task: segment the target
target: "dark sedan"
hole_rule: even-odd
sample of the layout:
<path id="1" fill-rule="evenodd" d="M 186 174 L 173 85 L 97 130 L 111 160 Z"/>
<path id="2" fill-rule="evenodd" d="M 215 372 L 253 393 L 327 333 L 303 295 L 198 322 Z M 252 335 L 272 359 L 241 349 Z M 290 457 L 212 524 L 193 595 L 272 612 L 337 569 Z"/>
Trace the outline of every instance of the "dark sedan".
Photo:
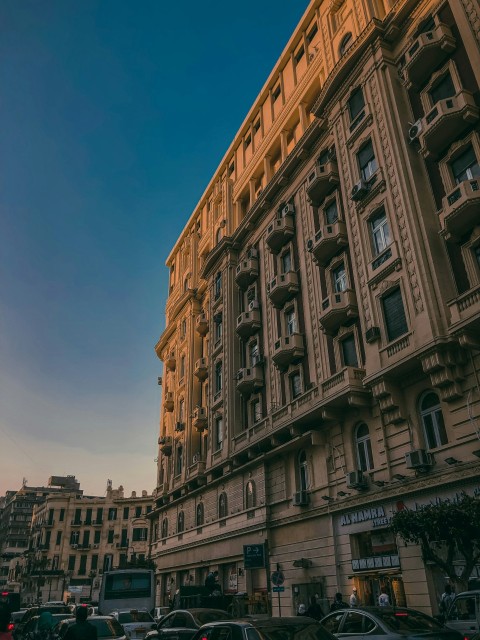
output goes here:
<path id="1" fill-rule="evenodd" d="M 92 616 L 87 618 L 87 621 L 95 627 L 97 632 L 97 638 L 100 640 L 127 640 L 125 632 L 122 626 L 114 617 L 108 616 Z M 60 640 L 62 640 L 71 626 L 76 623 L 76 619 L 71 617 L 60 622 L 54 629 L 54 636 Z"/>
<path id="2" fill-rule="evenodd" d="M 433 618 L 416 610 L 405 608 L 379 607 L 364 607 L 366 608 L 344 609 L 333 612 L 321 620 L 321 624 L 330 632 L 343 640 L 354 640 L 367 635 L 370 640 L 405 640 L 416 638 L 421 635 L 422 640 L 463 640 L 463 636 L 459 633 L 448 628 Z"/>
<path id="3" fill-rule="evenodd" d="M 311 618 L 300 616 L 295 617 L 269 617 L 249 618 L 244 620 L 224 621 L 213 622 L 202 626 L 192 640 L 335 640 L 335 636 L 331 634 L 316 621 Z"/>
<path id="4" fill-rule="evenodd" d="M 219 620 L 231 620 L 232 616 L 225 611 L 219 609 L 197 608 L 199 609 L 179 610 L 173 611 L 167 615 L 159 622 L 157 631 L 148 632 L 144 640 L 168 640 L 190 640 L 201 626 Z"/>

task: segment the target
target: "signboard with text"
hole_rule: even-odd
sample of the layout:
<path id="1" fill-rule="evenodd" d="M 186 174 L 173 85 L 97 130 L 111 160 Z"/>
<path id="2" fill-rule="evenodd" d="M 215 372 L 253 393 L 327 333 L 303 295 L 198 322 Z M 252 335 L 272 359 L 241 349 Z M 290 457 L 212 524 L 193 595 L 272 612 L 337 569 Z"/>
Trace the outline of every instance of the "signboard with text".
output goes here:
<path id="1" fill-rule="evenodd" d="M 244 565 L 245 569 L 265 568 L 265 547 L 263 543 L 260 544 L 243 545 Z"/>

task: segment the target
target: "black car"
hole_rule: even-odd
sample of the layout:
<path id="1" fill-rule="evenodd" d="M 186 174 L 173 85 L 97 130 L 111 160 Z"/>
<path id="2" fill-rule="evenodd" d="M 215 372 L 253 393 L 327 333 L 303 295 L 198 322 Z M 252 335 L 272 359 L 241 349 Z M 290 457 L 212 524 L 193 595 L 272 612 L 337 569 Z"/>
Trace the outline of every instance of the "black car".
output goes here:
<path id="1" fill-rule="evenodd" d="M 182 640 L 190 640 L 201 626 L 219 620 L 231 620 L 232 616 L 225 611 L 219 609 L 199 608 L 194 608 L 187 610 L 180 609 L 173 611 L 164 617 L 158 624 L 157 631 L 151 631 L 145 636 L 145 640 L 165 640 L 169 639 Z"/>
<path id="2" fill-rule="evenodd" d="M 41 616 L 33 616 L 24 626 L 22 632 L 22 636 L 23 640 L 34 640 L 36 634 L 38 630 L 38 624 Z M 70 613 L 64 613 L 62 614 L 52 614 L 53 623 L 55 625 L 62 620 L 72 617 Z"/>
<path id="3" fill-rule="evenodd" d="M 335 636 L 330 633 L 315 620 L 305 616 L 295 617 L 267 617 L 251 618 L 229 621 L 219 621 L 203 625 L 197 632 L 192 640 L 335 640 Z"/>
<path id="4" fill-rule="evenodd" d="M 58 615 L 62 614 L 71 615 L 69 607 L 64 605 L 46 605 L 42 606 L 35 606 L 26 610 L 20 621 L 15 624 L 14 635 L 15 640 L 22 640 L 23 638 L 25 628 L 32 619 L 39 616 L 46 611 L 52 613 L 52 615 Z"/>
<path id="5" fill-rule="evenodd" d="M 87 620 L 90 624 L 94 625 L 97 631 L 97 638 L 103 640 L 126 640 L 126 636 L 125 631 L 120 623 L 113 616 L 92 616 L 87 618 Z M 76 619 L 71 617 L 58 623 L 54 629 L 54 636 L 60 640 L 64 637 L 70 626 L 76 623 Z"/>
<path id="6" fill-rule="evenodd" d="M 407 640 L 420 637 L 424 640 L 463 640 L 463 636 L 459 633 L 448 628 L 433 618 L 421 612 L 409 608 L 377 607 L 359 607 L 338 610 L 331 613 L 321 620 L 321 624 L 331 633 L 342 640 L 358 640 L 359 637 L 368 636 L 369 640 Z"/>

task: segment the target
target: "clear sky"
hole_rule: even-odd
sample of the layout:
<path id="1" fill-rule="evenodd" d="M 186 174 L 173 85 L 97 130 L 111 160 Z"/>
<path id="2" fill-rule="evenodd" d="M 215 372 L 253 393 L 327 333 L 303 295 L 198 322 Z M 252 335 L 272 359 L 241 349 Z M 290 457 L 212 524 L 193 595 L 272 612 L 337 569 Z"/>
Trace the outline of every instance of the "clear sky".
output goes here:
<path id="1" fill-rule="evenodd" d="M 127 492 L 155 488 L 160 391 L 156 381 L 162 370 L 153 348 L 163 329 L 167 282 L 166 257 L 307 6 L 307 0 L 243 0 L 239 3 L 147 0 L 1 0 L 0 11 L 0 494 L 20 487 L 24 476 L 30 484 L 45 484 L 50 475 L 74 474 L 88 494 L 103 495 L 108 477 L 115 487 L 123 483 Z"/>

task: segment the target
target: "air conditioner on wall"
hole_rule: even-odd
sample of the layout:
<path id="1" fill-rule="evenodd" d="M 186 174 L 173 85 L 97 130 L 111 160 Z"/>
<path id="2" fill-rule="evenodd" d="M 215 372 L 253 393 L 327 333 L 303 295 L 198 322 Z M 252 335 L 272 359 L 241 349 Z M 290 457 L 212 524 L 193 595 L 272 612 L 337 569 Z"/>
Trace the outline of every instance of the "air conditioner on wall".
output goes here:
<path id="1" fill-rule="evenodd" d="M 284 216 L 288 215 L 289 214 L 294 214 L 295 212 L 295 208 L 293 204 L 290 203 L 286 205 L 281 209 L 281 215 Z"/>
<path id="2" fill-rule="evenodd" d="M 368 480 L 361 470 L 357 470 L 346 473 L 347 487 L 358 490 L 367 488 L 368 484 Z"/>
<path id="3" fill-rule="evenodd" d="M 410 143 L 416 140 L 417 140 L 423 128 L 422 121 L 423 120 L 419 119 L 410 127 L 408 133 Z"/>
<path id="4" fill-rule="evenodd" d="M 425 450 L 419 449 L 417 450 L 413 450 L 405 454 L 406 465 L 408 469 L 427 469 L 431 467 L 434 463 L 432 454 L 429 453 Z"/>
<path id="5" fill-rule="evenodd" d="M 248 250 L 247 254 L 247 258 L 258 258 L 258 250 L 254 248 L 252 248 Z"/>
<path id="6" fill-rule="evenodd" d="M 362 179 L 354 185 L 351 192 L 351 200 L 358 201 L 364 198 L 367 193 L 369 189 L 368 184 L 365 180 Z"/>
<path id="7" fill-rule="evenodd" d="M 249 311 L 252 311 L 256 309 L 259 309 L 259 302 L 256 300 L 254 300 L 249 303 L 248 308 Z"/>
<path id="8" fill-rule="evenodd" d="M 305 506 L 309 504 L 309 495 L 307 491 L 305 490 L 300 490 L 302 491 L 295 492 L 293 495 L 292 502 L 293 506 Z"/>

